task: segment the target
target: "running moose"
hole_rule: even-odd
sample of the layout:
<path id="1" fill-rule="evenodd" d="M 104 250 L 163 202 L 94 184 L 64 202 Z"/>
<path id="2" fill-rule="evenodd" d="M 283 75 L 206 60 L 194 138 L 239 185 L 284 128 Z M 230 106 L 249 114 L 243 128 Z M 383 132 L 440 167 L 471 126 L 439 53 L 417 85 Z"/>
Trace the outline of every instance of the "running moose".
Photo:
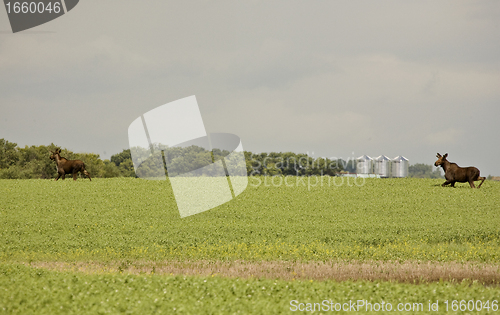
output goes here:
<path id="1" fill-rule="evenodd" d="M 446 181 L 442 185 L 443 187 L 451 183 L 451 187 L 455 187 L 455 182 L 468 182 L 472 188 L 476 188 L 474 182 L 481 180 L 481 182 L 477 188 L 480 188 L 483 182 L 485 181 L 486 177 L 480 177 L 480 171 L 475 167 L 460 167 L 455 163 L 451 163 L 447 160 L 448 152 L 443 157 L 441 154 L 437 153 L 438 160 L 433 164 L 437 167 L 440 166 L 444 169 L 445 173 L 445 177 Z"/>
<path id="2" fill-rule="evenodd" d="M 53 154 L 50 157 L 50 159 L 56 162 L 58 175 L 55 181 L 57 181 L 61 176 L 64 181 L 66 174 L 73 174 L 73 180 L 76 181 L 78 171 L 85 175 L 91 180 L 90 174 L 85 170 L 85 163 L 80 160 L 68 160 L 65 158 L 60 156 L 61 149 L 57 149 L 54 151 L 49 151 Z"/>

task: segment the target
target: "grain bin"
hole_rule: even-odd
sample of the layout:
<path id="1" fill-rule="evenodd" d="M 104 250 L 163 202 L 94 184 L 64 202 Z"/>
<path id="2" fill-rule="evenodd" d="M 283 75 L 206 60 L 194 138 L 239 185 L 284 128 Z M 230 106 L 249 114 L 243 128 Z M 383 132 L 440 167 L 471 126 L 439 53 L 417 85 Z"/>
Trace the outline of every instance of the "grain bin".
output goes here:
<path id="1" fill-rule="evenodd" d="M 391 167 L 391 159 L 384 155 L 382 155 L 374 159 L 374 173 L 379 176 L 383 178 L 386 177 L 390 177 Z"/>
<path id="2" fill-rule="evenodd" d="M 373 174 L 373 159 L 366 155 L 364 155 L 358 158 L 357 157 L 356 173 L 359 174 Z"/>
<path id="3" fill-rule="evenodd" d="M 392 161 L 392 177 L 400 177 L 398 178 L 404 177 L 408 177 L 408 174 L 409 160 L 402 156 L 396 156 Z"/>

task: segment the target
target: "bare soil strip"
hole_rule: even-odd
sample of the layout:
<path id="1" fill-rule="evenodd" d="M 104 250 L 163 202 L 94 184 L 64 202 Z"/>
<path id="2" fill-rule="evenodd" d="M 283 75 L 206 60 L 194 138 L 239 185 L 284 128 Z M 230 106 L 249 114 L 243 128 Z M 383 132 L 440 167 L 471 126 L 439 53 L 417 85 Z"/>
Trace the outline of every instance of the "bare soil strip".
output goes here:
<path id="1" fill-rule="evenodd" d="M 199 261 L 187 262 L 166 261 L 162 262 L 117 262 L 111 263 L 89 262 L 33 262 L 28 265 L 33 267 L 61 271 L 74 271 L 88 273 L 119 273 L 140 275 L 141 274 L 187 275 L 210 276 L 214 275 L 235 278 L 262 278 L 292 280 L 329 280 L 344 281 L 348 280 L 391 281 L 410 283 L 445 281 L 461 282 L 465 280 L 470 281 L 477 281 L 484 284 L 500 284 L 500 264 L 477 263 L 467 262 L 462 263 L 452 262 L 393 262 L 380 261 L 360 262 L 309 262 L 305 263 L 284 261 L 269 261 L 255 262 L 235 261 L 227 262 Z"/>

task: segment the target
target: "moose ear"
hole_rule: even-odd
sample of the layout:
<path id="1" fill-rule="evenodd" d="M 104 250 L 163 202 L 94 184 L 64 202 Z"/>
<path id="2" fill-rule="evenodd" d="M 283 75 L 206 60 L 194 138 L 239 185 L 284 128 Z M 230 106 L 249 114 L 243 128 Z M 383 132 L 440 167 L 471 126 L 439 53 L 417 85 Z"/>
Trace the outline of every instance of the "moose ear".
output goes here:
<path id="1" fill-rule="evenodd" d="M 438 157 L 438 158 L 442 156 L 438 153 L 437 153 L 436 157 Z"/>
<path id="2" fill-rule="evenodd" d="M 448 154 L 447 152 L 444 156 L 445 159 L 448 155 Z"/>

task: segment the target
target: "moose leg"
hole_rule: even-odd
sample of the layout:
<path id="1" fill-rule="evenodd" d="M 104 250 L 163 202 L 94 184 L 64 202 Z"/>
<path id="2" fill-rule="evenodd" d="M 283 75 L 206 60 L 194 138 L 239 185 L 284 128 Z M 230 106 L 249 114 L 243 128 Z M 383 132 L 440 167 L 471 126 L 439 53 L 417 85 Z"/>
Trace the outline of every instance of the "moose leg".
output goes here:
<path id="1" fill-rule="evenodd" d="M 77 179 L 77 173 L 79 172 L 73 172 L 72 176 L 73 174 L 73 180 L 76 181 Z"/>
<path id="2" fill-rule="evenodd" d="M 470 187 L 472 188 L 476 188 L 473 180 L 469 180 Z"/>
<path id="3" fill-rule="evenodd" d="M 454 182 L 450 180 L 445 181 L 442 185 L 442 187 L 444 187 L 449 184 L 452 183 L 452 187 L 454 184 Z"/>
<path id="4" fill-rule="evenodd" d="M 484 182 L 486 178 L 484 177 L 480 177 L 477 179 L 482 181 L 481 182 L 478 187 L 479 189 L 483 183 Z"/>
<path id="5" fill-rule="evenodd" d="M 61 175 L 59 172 L 55 180 L 56 182 L 61 176 Z"/>

